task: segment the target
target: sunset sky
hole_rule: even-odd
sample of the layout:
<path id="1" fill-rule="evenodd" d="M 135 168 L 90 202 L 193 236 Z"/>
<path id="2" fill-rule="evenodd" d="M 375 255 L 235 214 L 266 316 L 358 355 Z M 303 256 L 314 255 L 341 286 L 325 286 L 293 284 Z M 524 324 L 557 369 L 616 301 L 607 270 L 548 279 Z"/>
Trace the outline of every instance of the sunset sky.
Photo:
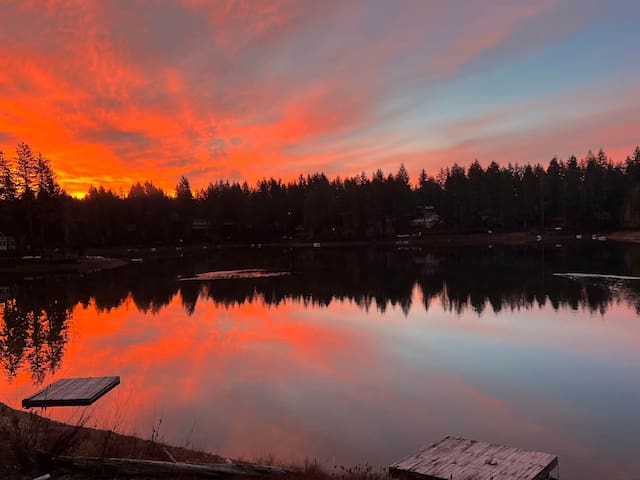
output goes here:
<path id="1" fill-rule="evenodd" d="M 575 0 L 497 1 L 373 0 L 297 1 L 50 1 L 0 0 L 0 147 L 11 157 L 17 141 L 25 141 L 50 158 L 63 186 L 72 194 L 82 194 L 92 184 L 125 189 L 133 181 L 149 179 L 170 191 L 183 173 L 197 189 L 218 178 L 253 182 L 269 175 L 289 179 L 300 173 L 322 171 L 331 176 L 396 170 L 402 161 L 414 178 L 423 167 L 431 173 L 454 162 L 546 162 L 553 156 L 584 155 L 588 149 L 604 148 L 615 160 L 623 160 L 640 141 L 640 30 L 640 2 Z"/>

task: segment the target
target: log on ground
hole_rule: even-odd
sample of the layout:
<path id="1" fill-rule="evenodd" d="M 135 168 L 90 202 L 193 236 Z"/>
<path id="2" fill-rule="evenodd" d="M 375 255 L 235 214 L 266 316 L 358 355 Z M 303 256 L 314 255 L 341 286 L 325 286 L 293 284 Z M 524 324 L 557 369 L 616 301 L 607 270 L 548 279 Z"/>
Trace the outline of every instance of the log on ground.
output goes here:
<path id="1" fill-rule="evenodd" d="M 164 461 L 117 458 L 79 457 L 58 456 L 52 459 L 55 464 L 76 469 L 94 471 L 107 471 L 121 475 L 132 476 L 166 476 L 185 475 L 209 478 L 255 477 L 260 478 L 288 474 L 291 470 L 275 466 L 232 463 L 228 464 L 196 464 L 180 462 L 168 462 Z"/>

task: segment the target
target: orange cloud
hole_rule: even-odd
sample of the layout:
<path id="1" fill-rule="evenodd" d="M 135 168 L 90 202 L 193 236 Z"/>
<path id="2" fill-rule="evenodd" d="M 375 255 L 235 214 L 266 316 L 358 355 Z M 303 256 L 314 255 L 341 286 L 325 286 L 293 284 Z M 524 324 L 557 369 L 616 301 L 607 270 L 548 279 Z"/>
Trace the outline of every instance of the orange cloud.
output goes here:
<path id="1" fill-rule="evenodd" d="M 430 2 L 407 3 L 401 10 L 385 2 L 374 5 L 359 1 L 308 3 L 286 1 L 215 3 L 187 0 L 180 2 L 137 2 L 124 4 L 86 1 L 4 3 L 0 6 L 4 27 L 0 34 L 0 144 L 7 151 L 18 141 L 26 141 L 50 157 L 63 185 L 73 194 L 82 195 L 92 183 L 125 190 L 134 181 L 148 179 L 171 191 L 181 173 L 189 176 L 197 188 L 222 177 L 253 182 L 264 176 L 292 177 L 314 170 L 343 175 L 382 168 L 393 171 L 404 160 L 414 176 L 422 166 L 430 170 L 461 158 L 449 153 L 471 145 L 464 158 L 482 157 L 491 152 L 502 159 L 514 154 L 510 142 L 526 145 L 531 159 L 535 142 L 518 140 L 539 135 L 534 128 L 508 139 L 489 134 L 485 141 L 465 134 L 473 125 L 448 128 L 447 123 L 429 120 L 430 96 L 439 91 L 453 99 L 459 92 L 447 90 L 450 81 L 507 64 L 520 55 L 540 50 L 588 22 L 595 9 L 581 7 L 579 15 L 569 15 L 572 10 L 551 0 L 531 5 L 469 5 L 462 9 Z M 615 132 L 602 130 L 601 141 L 616 151 L 633 143 L 630 120 Z M 578 153 L 593 145 L 585 134 L 571 143 L 554 137 L 558 150 L 578 147 Z M 438 134 L 446 129 L 449 136 L 446 148 Z M 582 129 L 583 119 L 573 119 L 573 128 Z M 464 24 L 465 36 L 450 26 Z M 491 111 L 483 117 L 492 124 Z M 550 29 L 561 21 L 565 27 Z"/>

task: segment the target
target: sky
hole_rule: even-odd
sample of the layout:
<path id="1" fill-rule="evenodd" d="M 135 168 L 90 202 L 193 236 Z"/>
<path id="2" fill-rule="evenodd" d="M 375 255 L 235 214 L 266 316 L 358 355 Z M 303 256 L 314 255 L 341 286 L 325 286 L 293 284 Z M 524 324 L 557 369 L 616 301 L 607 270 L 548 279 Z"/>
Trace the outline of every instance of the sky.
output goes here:
<path id="1" fill-rule="evenodd" d="M 441 167 L 454 164 L 547 162 L 554 156 L 582 155 L 602 148 L 616 161 L 622 161 L 640 142 L 640 30 L 640 2 L 633 0 L 440 1 L 378 0 L 145 1 L 133 0 L 88 1 L 0 0 L 0 148 L 12 157 L 17 141 L 25 141 L 50 159 L 65 190 L 80 196 L 93 184 L 126 191 L 131 183 L 148 179 L 170 191 L 184 174 L 196 189 L 221 179 L 255 182 L 264 177 L 295 178 L 301 173 L 323 172 L 332 177 L 381 170 L 394 173 L 403 162 L 414 180 L 422 168 L 434 175 Z"/>

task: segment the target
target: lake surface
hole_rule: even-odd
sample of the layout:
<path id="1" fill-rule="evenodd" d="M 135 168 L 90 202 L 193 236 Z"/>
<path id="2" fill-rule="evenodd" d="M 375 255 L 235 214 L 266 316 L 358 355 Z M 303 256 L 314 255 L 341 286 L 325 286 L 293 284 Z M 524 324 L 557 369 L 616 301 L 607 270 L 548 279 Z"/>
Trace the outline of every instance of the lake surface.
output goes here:
<path id="1" fill-rule="evenodd" d="M 574 272 L 640 276 L 640 248 L 633 246 L 583 242 L 562 247 L 512 247 L 429 249 L 213 249 L 173 258 L 146 257 L 143 263 L 94 274 L 0 279 L 0 351 L 4 379 L 0 380 L 0 400 L 15 407 L 41 383 L 69 376 L 121 375 L 122 384 L 89 409 L 92 425 L 150 438 L 156 429 L 165 441 L 249 459 L 272 456 L 284 462 L 316 459 L 328 466 L 369 463 L 381 467 L 449 434 L 559 454 L 561 479 L 640 478 L 640 280 L 559 277 L 552 274 Z M 202 280 L 183 280 L 216 271 L 251 268 L 291 274 L 235 279 L 204 275 Z M 83 409 L 48 409 L 47 416 L 75 422 Z"/>

